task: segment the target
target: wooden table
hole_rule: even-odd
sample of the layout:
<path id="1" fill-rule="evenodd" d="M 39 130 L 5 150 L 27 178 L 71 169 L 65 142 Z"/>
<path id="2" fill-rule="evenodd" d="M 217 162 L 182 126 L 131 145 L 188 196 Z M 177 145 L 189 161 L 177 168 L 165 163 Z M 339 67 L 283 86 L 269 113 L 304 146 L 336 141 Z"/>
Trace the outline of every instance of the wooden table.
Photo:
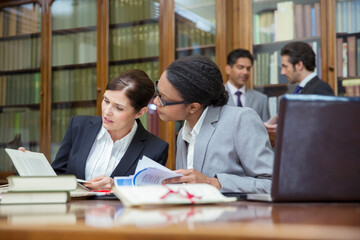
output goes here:
<path id="1" fill-rule="evenodd" d="M 196 206 L 177 206 L 157 208 L 138 208 L 124 209 L 119 200 L 78 200 L 62 205 L 24 205 L 14 206 L 6 205 L 0 206 L 0 239 L 10 240 L 15 239 L 51 239 L 104 240 L 108 239 L 115 240 L 129 239 L 133 240 L 156 239 L 169 239 L 173 240 L 184 239 L 268 239 L 360 239 L 360 203 L 289 203 L 275 204 L 241 201 L 229 204 Z"/>

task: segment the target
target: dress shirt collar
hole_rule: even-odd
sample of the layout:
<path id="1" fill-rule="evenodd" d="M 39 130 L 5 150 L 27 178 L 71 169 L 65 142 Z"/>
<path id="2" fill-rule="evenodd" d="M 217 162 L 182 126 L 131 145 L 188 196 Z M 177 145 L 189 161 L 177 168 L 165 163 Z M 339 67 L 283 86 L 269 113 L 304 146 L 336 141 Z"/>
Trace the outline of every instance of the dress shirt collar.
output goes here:
<path id="1" fill-rule="evenodd" d="M 184 128 L 182 132 L 182 138 L 189 143 L 193 137 L 196 138 L 199 133 L 203 123 L 205 117 L 208 110 L 208 107 L 206 107 L 199 119 L 195 125 L 193 129 L 192 129 L 187 121 L 185 121 L 184 126 Z"/>
<path id="2" fill-rule="evenodd" d="M 233 84 L 232 85 L 230 81 L 226 81 L 228 82 L 226 83 L 229 89 L 231 95 L 235 95 L 236 92 L 239 91 L 243 94 L 246 92 L 246 85 L 243 86 L 239 89 L 237 89 Z"/>
<path id="3" fill-rule="evenodd" d="M 120 142 L 128 142 L 130 143 L 132 139 L 136 132 L 138 125 L 136 121 L 135 121 L 131 131 L 121 139 L 116 141 L 115 143 L 119 141 Z M 107 137 L 111 139 L 110 135 L 106 129 L 102 126 L 97 136 L 97 140 L 99 140 L 105 137 Z"/>

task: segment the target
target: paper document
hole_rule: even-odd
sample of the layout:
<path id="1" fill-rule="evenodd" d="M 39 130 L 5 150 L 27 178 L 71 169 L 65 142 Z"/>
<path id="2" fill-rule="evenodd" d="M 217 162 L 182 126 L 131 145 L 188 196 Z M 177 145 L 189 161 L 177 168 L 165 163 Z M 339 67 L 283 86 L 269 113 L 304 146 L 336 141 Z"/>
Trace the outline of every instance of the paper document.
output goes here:
<path id="1" fill-rule="evenodd" d="M 221 194 L 219 190 L 213 186 L 208 184 L 169 184 L 167 185 L 129 186 L 116 186 L 113 188 L 116 196 L 121 200 L 122 204 L 126 207 L 138 206 L 153 205 L 182 204 L 206 204 L 213 203 L 232 202 L 238 199 L 235 197 L 227 197 Z"/>
<path id="2" fill-rule="evenodd" d="M 23 151 L 6 148 L 5 150 L 10 157 L 16 169 L 20 176 L 56 176 L 55 172 L 48 161 L 43 153 L 33 152 L 27 151 L 23 152 Z"/>
<path id="3" fill-rule="evenodd" d="M 139 161 L 135 171 L 135 174 L 128 177 L 115 177 L 114 179 L 115 185 L 120 186 L 135 186 L 148 185 L 161 184 L 166 179 L 183 176 L 181 174 L 177 174 L 171 170 L 167 168 L 145 156 L 143 156 Z"/>

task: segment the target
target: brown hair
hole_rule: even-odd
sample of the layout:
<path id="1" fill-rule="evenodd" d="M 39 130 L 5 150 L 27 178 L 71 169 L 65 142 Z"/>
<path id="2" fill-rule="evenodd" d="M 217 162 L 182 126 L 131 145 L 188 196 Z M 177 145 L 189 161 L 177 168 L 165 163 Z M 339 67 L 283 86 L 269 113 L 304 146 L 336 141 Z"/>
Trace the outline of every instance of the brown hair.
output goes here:
<path id="1" fill-rule="evenodd" d="M 130 101 L 131 106 L 136 110 L 136 112 L 140 111 L 143 107 L 147 106 L 153 96 L 155 91 L 153 83 L 149 77 L 144 71 L 136 69 L 132 69 L 122 73 L 106 85 L 106 90 L 123 90 L 126 96 Z"/>

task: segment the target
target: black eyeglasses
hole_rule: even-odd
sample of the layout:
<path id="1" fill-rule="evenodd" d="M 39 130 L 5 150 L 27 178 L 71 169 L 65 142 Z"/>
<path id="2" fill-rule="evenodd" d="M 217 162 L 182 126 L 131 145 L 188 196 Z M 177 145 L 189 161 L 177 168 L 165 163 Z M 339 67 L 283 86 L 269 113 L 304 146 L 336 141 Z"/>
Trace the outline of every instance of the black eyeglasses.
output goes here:
<path id="1" fill-rule="evenodd" d="M 172 105 L 183 104 L 187 102 L 185 101 L 169 102 L 164 101 L 161 97 L 161 96 L 158 91 L 158 86 L 157 88 L 159 80 L 158 79 L 155 83 L 155 93 L 157 97 L 158 95 L 160 104 L 163 107 Z"/>

